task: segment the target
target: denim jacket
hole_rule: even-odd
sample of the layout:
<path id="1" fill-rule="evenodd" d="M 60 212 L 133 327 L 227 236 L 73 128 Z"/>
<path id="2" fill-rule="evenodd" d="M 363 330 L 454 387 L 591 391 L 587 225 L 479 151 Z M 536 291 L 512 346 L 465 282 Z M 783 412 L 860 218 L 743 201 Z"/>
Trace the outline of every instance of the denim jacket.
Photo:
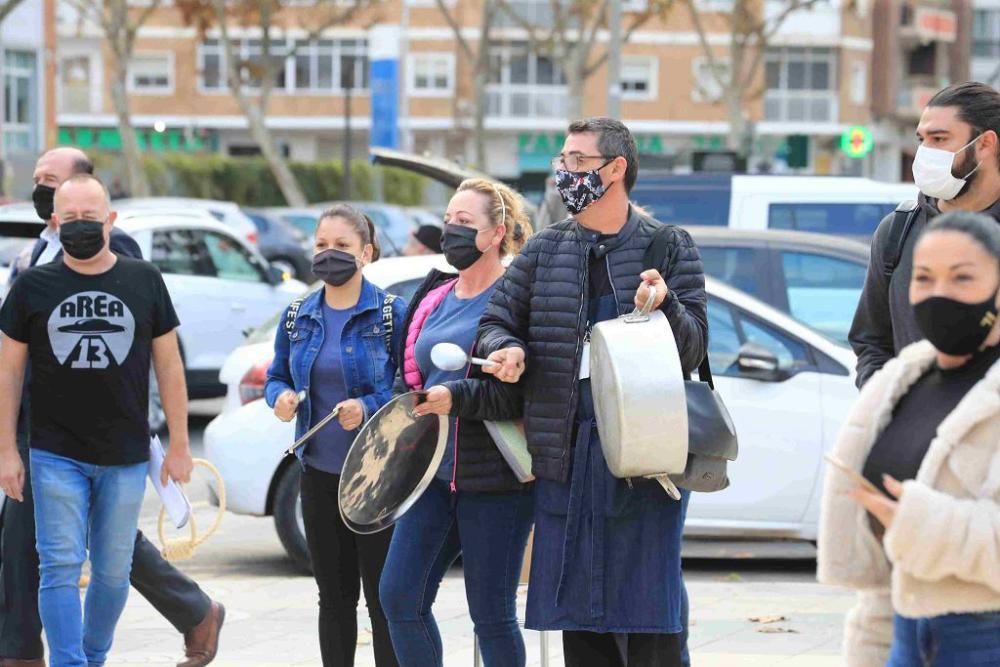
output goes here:
<path id="1" fill-rule="evenodd" d="M 344 379 L 348 396 L 359 400 L 363 405 L 365 422 L 392 397 L 392 387 L 397 367 L 395 355 L 388 352 L 385 345 L 382 310 L 386 293 L 365 279 L 362 283 L 361 295 L 341 333 L 341 349 Z M 296 440 L 311 427 L 310 385 L 312 368 L 324 341 L 324 289 L 319 289 L 305 297 L 294 317 L 294 325 L 289 333 L 286 327 L 290 307 L 286 309 L 278 324 L 274 347 L 274 359 L 269 369 L 264 400 L 273 408 L 279 396 L 288 389 L 305 392 L 305 399 L 299 403 L 296 422 Z M 404 332 L 403 326 L 407 308 L 405 301 L 397 297 L 392 303 L 392 350 L 400 349 Z M 304 447 L 299 447 L 295 454 L 301 459 Z"/>

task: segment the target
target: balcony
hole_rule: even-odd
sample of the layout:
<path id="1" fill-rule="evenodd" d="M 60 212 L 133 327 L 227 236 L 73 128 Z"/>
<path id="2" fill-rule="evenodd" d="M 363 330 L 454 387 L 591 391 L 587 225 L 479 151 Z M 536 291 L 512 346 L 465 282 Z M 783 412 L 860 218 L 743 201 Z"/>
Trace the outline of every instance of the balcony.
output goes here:
<path id="1" fill-rule="evenodd" d="M 491 118 L 551 118 L 566 119 L 569 107 L 568 90 L 566 86 L 531 86 L 504 85 L 487 87 L 487 116 Z"/>
<path id="2" fill-rule="evenodd" d="M 930 100 L 943 86 L 923 79 L 910 79 L 900 83 L 898 89 L 896 110 L 898 117 L 913 120 L 918 119 Z"/>
<path id="3" fill-rule="evenodd" d="M 907 3 L 900 8 L 899 38 L 903 44 L 927 44 L 935 42 L 952 43 L 956 41 L 958 28 L 958 19 L 956 13 L 938 3 L 923 3 L 919 4 Z"/>
<path id="4" fill-rule="evenodd" d="M 839 115 L 839 103 L 836 91 L 817 90 L 768 90 L 765 96 L 764 103 L 764 121 L 770 121 L 804 123 L 828 123 L 837 122 Z"/>

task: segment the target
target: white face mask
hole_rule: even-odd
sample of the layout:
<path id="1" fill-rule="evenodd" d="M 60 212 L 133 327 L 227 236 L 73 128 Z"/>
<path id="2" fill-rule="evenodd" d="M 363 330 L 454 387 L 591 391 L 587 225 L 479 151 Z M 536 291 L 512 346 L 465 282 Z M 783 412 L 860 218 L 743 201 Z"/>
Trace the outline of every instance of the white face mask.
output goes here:
<path id="1" fill-rule="evenodd" d="M 969 177 L 978 169 L 982 162 L 977 163 L 976 167 L 962 178 L 956 178 L 952 173 L 955 156 L 963 152 L 969 146 L 975 143 L 983 135 L 980 135 L 955 152 L 933 148 L 923 145 L 918 147 L 912 167 L 912 171 L 915 183 L 922 192 L 929 197 L 946 201 L 950 200 L 957 196 L 967 182 Z"/>

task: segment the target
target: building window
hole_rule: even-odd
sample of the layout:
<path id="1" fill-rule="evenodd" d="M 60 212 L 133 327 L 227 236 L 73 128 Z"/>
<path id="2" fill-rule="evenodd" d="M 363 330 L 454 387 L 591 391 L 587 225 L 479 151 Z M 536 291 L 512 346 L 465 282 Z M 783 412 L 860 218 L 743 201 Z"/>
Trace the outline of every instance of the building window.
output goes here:
<path id="1" fill-rule="evenodd" d="M 978 9 L 974 11 L 972 52 L 974 58 L 987 58 L 1000 59 L 1000 7 L 991 9 Z"/>
<path id="2" fill-rule="evenodd" d="M 488 103 L 488 115 L 494 117 L 527 117 L 564 118 L 568 112 L 568 91 L 562 69 L 552 57 L 535 54 L 524 44 L 513 43 L 491 47 L 491 80 L 487 87 Z"/>
<path id="3" fill-rule="evenodd" d="M 732 12 L 735 4 L 735 0 L 695 0 L 695 6 L 697 10 L 704 12 L 720 12 L 728 13 Z"/>
<path id="4" fill-rule="evenodd" d="M 279 64 L 274 90 L 278 92 L 291 93 L 301 92 L 342 94 L 347 85 L 354 90 L 368 90 L 368 70 L 367 41 L 363 39 L 320 39 L 307 42 L 297 42 L 294 57 L 290 56 L 287 43 L 272 44 L 272 56 Z M 219 39 L 206 39 L 199 46 L 200 88 L 209 92 L 227 89 L 225 51 Z M 250 63 L 262 62 L 261 42 L 257 39 L 233 40 L 240 59 Z M 249 89 L 259 88 L 261 82 L 257 76 L 245 71 L 244 82 Z"/>
<path id="5" fill-rule="evenodd" d="M 855 62 L 852 68 L 851 81 L 851 102 L 857 106 L 862 106 L 866 104 L 868 100 L 868 69 L 866 64 L 861 62 Z"/>
<path id="6" fill-rule="evenodd" d="M 59 71 L 59 108 L 61 112 L 70 113 L 90 113 L 92 109 L 91 102 L 91 57 L 86 55 L 65 56 L 60 60 Z"/>
<path id="7" fill-rule="evenodd" d="M 658 59 L 654 57 L 647 58 L 627 58 L 623 59 L 620 77 L 621 90 L 623 99 L 652 101 L 656 99 L 657 93 Z"/>
<path id="8" fill-rule="evenodd" d="M 730 64 L 728 59 L 715 58 L 715 64 L 716 72 L 713 74 L 711 61 L 707 58 L 695 58 L 692 62 L 694 85 L 692 92 L 692 99 L 697 102 L 706 102 L 711 103 L 718 102 L 723 97 L 723 88 L 720 84 L 720 80 L 725 83 L 730 77 Z"/>
<path id="9" fill-rule="evenodd" d="M 38 101 L 36 65 L 37 61 L 35 53 L 28 51 L 5 50 L 4 55 L 4 80 L 3 145 L 5 154 L 32 153 L 37 150 L 37 120 L 40 115 Z"/>
<path id="10" fill-rule="evenodd" d="M 831 48 L 774 48 L 768 50 L 765 59 L 766 92 L 764 118 L 768 121 L 809 122 L 835 122 L 838 116 L 838 100 L 836 80 L 836 55 Z"/>
<path id="11" fill-rule="evenodd" d="M 454 90 L 455 55 L 448 53 L 420 53 L 409 56 L 409 91 L 411 95 L 428 96 L 451 96 Z"/>
<path id="12" fill-rule="evenodd" d="M 173 79 L 174 65 L 172 53 L 138 53 L 129 61 L 128 72 L 128 84 L 130 92 L 143 93 L 172 93 L 174 88 Z"/>

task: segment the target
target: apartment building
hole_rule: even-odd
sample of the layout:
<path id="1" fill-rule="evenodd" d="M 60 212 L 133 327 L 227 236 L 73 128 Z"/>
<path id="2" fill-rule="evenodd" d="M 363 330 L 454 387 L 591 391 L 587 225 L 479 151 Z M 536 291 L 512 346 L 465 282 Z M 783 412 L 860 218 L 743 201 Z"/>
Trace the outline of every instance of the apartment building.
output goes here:
<path id="1" fill-rule="evenodd" d="M 873 98 L 872 109 L 875 144 L 874 177 L 886 180 L 912 180 L 911 167 L 917 146 L 914 137 L 917 122 L 923 109 L 934 94 L 951 83 L 969 80 L 970 52 L 972 37 L 972 9 L 968 0 L 876 0 L 873 11 L 873 21 L 876 36 L 873 54 Z"/>
<path id="2" fill-rule="evenodd" d="M 298 46 L 295 56 L 286 60 L 266 120 L 284 153 L 298 161 L 341 157 L 347 125 L 357 155 L 367 147 L 371 127 L 370 58 L 385 40 L 371 37 L 385 25 L 397 26 L 402 37 L 399 128 L 403 148 L 472 162 L 475 62 L 466 56 L 435 0 L 390 0 L 307 43 L 310 2 L 293 3 L 281 39 Z M 801 171 L 820 174 L 899 174 L 900 146 L 878 150 L 878 141 L 897 136 L 897 92 L 880 91 L 873 96 L 875 84 L 893 77 L 873 75 L 873 57 L 886 40 L 894 53 L 904 48 L 875 27 L 885 6 L 935 4 L 899 0 L 833 0 L 790 16 L 771 39 L 759 71 L 756 94 L 744 106 L 751 130 L 751 169 L 777 172 Z M 170 5 L 158 9 L 140 31 L 128 83 L 133 121 L 149 150 L 196 151 L 206 149 L 236 155 L 257 151 L 245 121 L 225 83 L 225 54 L 216 29 L 201 35 Z M 633 33 L 621 51 L 622 116 L 636 134 L 644 166 L 690 170 L 701 152 L 724 150 L 730 128 L 700 37 L 681 2 L 666 18 L 654 18 Z M 487 85 L 486 154 L 488 172 L 518 183 L 525 190 L 540 191 L 551 158 L 559 149 L 569 113 L 569 88 L 559 62 L 528 47 L 528 34 L 518 22 L 503 16 L 490 28 L 490 71 Z M 120 142 L 110 92 L 110 56 L 100 32 L 79 18 L 68 3 L 60 4 L 58 70 L 59 141 L 114 149 Z M 733 0 L 699 0 L 707 42 L 720 66 L 727 65 L 730 36 L 725 12 L 732 11 Z M 872 125 L 874 110 L 879 108 L 884 137 L 877 141 L 874 155 L 852 159 L 841 150 L 840 137 L 848 127 Z M 451 0 L 446 3 L 466 44 L 475 53 L 479 49 L 483 3 L 477 0 Z M 608 78 L 606 68 L 599 69 L 584 82 L 583 111 L 587 116 L 606 113 Z M 551 0 L 509 0 L 509 5 L 540 27 L 551 21 Z M 228 27 L 243 59 L 260 58 L 260 34 L 235 25 Z M 960 24 L 951 33 L 930 35 L 936 44 L 954 45 L 962 36 L 961 22 L 953 10 L 940 10 Z M 623 0 L 624 24 L 645 8 L 647 0 Z M 597 32 L 595 51 L 608 48 L 608 32 Z M 762 11 L 773 13 L 781 3 L 764 2 Z M 350 84 L 350 109 L 348 120 L 346 85 Z"/>
<path id="3" fill-rule="evenodd" d="M 972 34 L 971 63 L 971 79 L 984 82 L 996 87 L 1000 86 L 1000 0 L 975 0 L 974 5 Z"/>
<path id="4" fill-rule="evenodd" d="M 30 185 L 34 162 L 40 149 L 55 141 L 54 72 L 54 61 L 46 55 L 53 52 L 55 34 L 53 28 L 54 0 L 26 0 L 7 15 L 0 27 L 0 74 L 3 84 L 0 88 L 0 155 L 4 168 L 0 185 L 0 194 L 23 193 Z"/>

